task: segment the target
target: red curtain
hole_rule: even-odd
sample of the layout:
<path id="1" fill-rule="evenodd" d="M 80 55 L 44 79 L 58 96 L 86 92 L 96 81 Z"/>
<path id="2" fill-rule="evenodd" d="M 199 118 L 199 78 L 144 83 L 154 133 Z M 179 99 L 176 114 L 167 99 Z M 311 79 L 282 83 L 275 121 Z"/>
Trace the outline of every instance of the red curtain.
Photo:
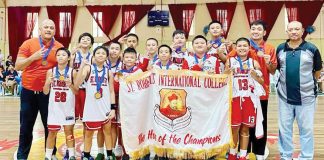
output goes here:
<path id="1" fill-rule="evenodd" d="M 112 41 L 118 40 L 118 39 L 126 34 L 128 34 L 132 28 L 133 27 L 147 14 L 147 12 L 151 10 L 154 6 L 155 5 L 123 5 L 122 8 L 122 24 L 121 31 L 120 35 L 116 36 L 115 38 L 111 40 Z M 110 41 L 108 42 L 107 43 L 111 42 Z"/>
<path id="2" fill-rule="evenodd" d="M 77 6 L 47 6 L 47 10 L 49 19 L 53 20 L 55 24 L 56 31 L 55 36 L 56 40 L 63 44 L 64 47 L 68 48 L 71 40 L 75 18 Z"/>
<path id="3" fill-rule="evenodd" d="M 104 33 L 109 37 L 109 34 L 116 20 L 121 7 L 120 5 L 114 5 L 112 6 L 86 6 L 89 11 L 97 23 L 97 24 Z M 94 16 L 94 13 L 98 12 L 97 13 L 101 12 L 102 14 L 102 22 L 100 23 L 98 19 L 98 16 Z"/>
<path id="4" fill-rule="evenodd" d="M 244 1 L 244 4 L 246 12 L 248 18 L 249 24 L 256 20 L 262 20 L 266 23 L 267 27 L 267 32 L 265 36 L 264 35 L 264 40 L 267 40 L 268 37 L 279 14 L 284 3 L 283 1 Z"/>
<path id="5" fill-rule="evenodd" d="M 188 38 L 192 21 L 194 17 L 196 6 L 196 4 L 169 4 L 169 10 L 171 14 L 172 18 L 174 24 L 176 29 L 178 29 L 183 30 L 186 34 L 186 38 Z"/>
<path id="6" fill-rule="evenodd" d="M 237 3 L 238 2 L 225 2 L 223 3 L 208 3 L 206 4 L 210 15 L 212 20 L 216 20 L 221 22 L 223 26 L 224 33 L 224 37 L 226 38 L 228 34 L 235 11 Z"/>
<path id="7" fill-rule="evenodd" d="M 8 28 L 9 46 L 9 50 L 10 50 L 9 54 L 13 57 L 13 61 L 15 61 L 18 53 L 19 48 L 23 42 L 31 37 L 33 29 L 35 25 L 35 21 L 40 10 L 40 7 L 29 7 L 23 6 L 25 7 L 8 7 Z M 33 14 L 36 13 L 38 14 Z"/>
<path id="8" fill-rule="evenodd" d="M 296 21 L 294 20 L 300 21 L 303 25 L 304 29 L 305 27 L 313 25 L 316 19 L 319 14 L 323 4 L 323 0 L 320 0 L 316 1 L 289 1 L 285 2 L 285 5 L 287 9 L 288 19 L 289 23 L 291 21 Z M 303 38 L 305 38 L 307 34 L 308 33 L 304 32 Z"/>

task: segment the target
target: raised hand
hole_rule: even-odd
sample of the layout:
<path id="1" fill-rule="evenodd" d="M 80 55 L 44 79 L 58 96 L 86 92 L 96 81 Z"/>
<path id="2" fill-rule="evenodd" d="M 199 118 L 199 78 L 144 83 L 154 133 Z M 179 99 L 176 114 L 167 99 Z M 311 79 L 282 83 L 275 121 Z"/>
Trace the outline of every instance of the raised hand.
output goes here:
<path id="1" fill-rule="evenodd" d="M 41 59 L 45 54 L 45 52 L 49 49 L 47 49 L 43 47 L 44 48 L 42 48 L 34 53 L 34 54 L 31 55 L 31 58 L 33 61 Z"/>

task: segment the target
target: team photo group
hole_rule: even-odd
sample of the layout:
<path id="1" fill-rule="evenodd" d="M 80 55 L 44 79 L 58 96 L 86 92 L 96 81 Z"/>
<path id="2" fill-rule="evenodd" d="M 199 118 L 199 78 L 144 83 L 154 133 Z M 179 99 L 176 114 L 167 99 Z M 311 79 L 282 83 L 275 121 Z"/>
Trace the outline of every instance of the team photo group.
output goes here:
<path id="1" fill-rule="evenodd" d="M 84 33 L 79 36 L 77 45 L 69 49 L 54 38 L 56 30 L 54 22 L 48 18 L 40 23 L 39 36 L 27 40 L 20 46 L 14 68 L 23 72 L 21 77 L 22 87 L 20 95 L 20 121 L 19 144 L 16 158 L 20 160 L 27 159 L 33 142 L 33 128 L 39 111 L 45 131 L 45 160 L 56 160 L 56 141 L 58 132 L 64 131 L 66 144 L 64 160 L 73 160 L 81 158 L 76 153 L 74 132 L 76 122 L 83 125 L 83 144 L 81 160 L 152 159 L 218 159 L 219 155 L 224 155 L 222 159 L 235 160 L 246 160 L 252 151 L 257 160 L 264 160 L 267 140 L 267 122 L 268 102 L 270 91 L 270 75 L 278 74 L 276 85 L 278 104 L 279 139 L 278 148 L 281 160 L 291 160 L 294 152 L 293 135 L 293 122 L 297 120 L 300 138 L 300 160 L 311 160 L 314 156 L 314 135 L 313 130 L 317 91 L 316 84 L 322 69 L 322 62 L 319 50 L 315 45 L 303 39 L 304 29 L 303 24 L 297 21 L 289 22 L 286 29 L 288 40 L 275 47 L 264 40 L 267 30 L 266 22 L 259 20 L 250 23 L 250 37 L 240 37 L 235 42 L 224 38 L 223 24 L 218 21 L 213 21 L 208 24 L 208 33 L 212 39 L 208 39 L 203 35 L 195 35 L 189 46 L 186 33 L 181 30 L 175 30 L 172 35 L 168 35 L 173 44 L 162 44 L 153 36 L 147 39 L 145 44 L 139 44 L 140 35 L 130 33 L 122 37 L 117 41 L 111 41 L 94 48 L 94 37 L 89 33 Z M 92 148 L 98 148 L 97 153 L 91 153 Z M 145 46 L 145 50 L 139 50 L 139 45 Z M 97 141 L 97 146 L 93 145 L 93 140 Z"/>

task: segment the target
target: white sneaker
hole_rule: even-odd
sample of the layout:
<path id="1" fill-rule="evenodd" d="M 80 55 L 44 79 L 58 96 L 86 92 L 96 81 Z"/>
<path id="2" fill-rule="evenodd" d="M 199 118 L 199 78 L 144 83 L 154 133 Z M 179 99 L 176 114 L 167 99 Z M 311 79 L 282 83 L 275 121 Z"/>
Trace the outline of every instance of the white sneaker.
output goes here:
<path id="1" fill-rule="evenodd" d="M 116 157 L 119 157 L 123 155 L 123 149 L 121 145 L 117 145 L 113 150 L 114 153 Z"/>
<path id="2" fill-rule="evenodd" d="M 54 155 L 52 155 L 51 160 L 58 160 L 58 158 Z"/>
<path id="3" fill-rule="evenodd" d="M 18 151 L 17 149 L 14 153 L 14 155 L 13 160 L 17 160 L 17 151 Z"/>
<path id="4" fill-rule="evenodd" d="M 267 158 L 269 155 L 269 149 L 266 144 L 264 155 L 264 159 L 268 159 Z"/>

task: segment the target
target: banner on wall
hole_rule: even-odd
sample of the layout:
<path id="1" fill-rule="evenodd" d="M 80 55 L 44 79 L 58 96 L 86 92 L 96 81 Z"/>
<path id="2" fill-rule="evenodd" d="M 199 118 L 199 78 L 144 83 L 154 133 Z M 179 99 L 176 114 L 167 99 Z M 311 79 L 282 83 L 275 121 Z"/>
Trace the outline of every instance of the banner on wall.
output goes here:
<path id="1" fill-rule="evenodd" d="M 191 71 L 177 71 L 154 70 L 130 76 L 125 79 L 120 81 L 120 97 L 119 101 L 123 140 L 126 151 L 132 158 L 140 158 L 149 153 L 151 148 L 159 155 L 168 155 L 169 158 L 184 158 L 188 155 L 198 159 L 203 159 L 211 157 L 229 148 L 232 144 L 230 119 L 231 79 L 228 75 L 210 75 L 206 73 Z"/>

